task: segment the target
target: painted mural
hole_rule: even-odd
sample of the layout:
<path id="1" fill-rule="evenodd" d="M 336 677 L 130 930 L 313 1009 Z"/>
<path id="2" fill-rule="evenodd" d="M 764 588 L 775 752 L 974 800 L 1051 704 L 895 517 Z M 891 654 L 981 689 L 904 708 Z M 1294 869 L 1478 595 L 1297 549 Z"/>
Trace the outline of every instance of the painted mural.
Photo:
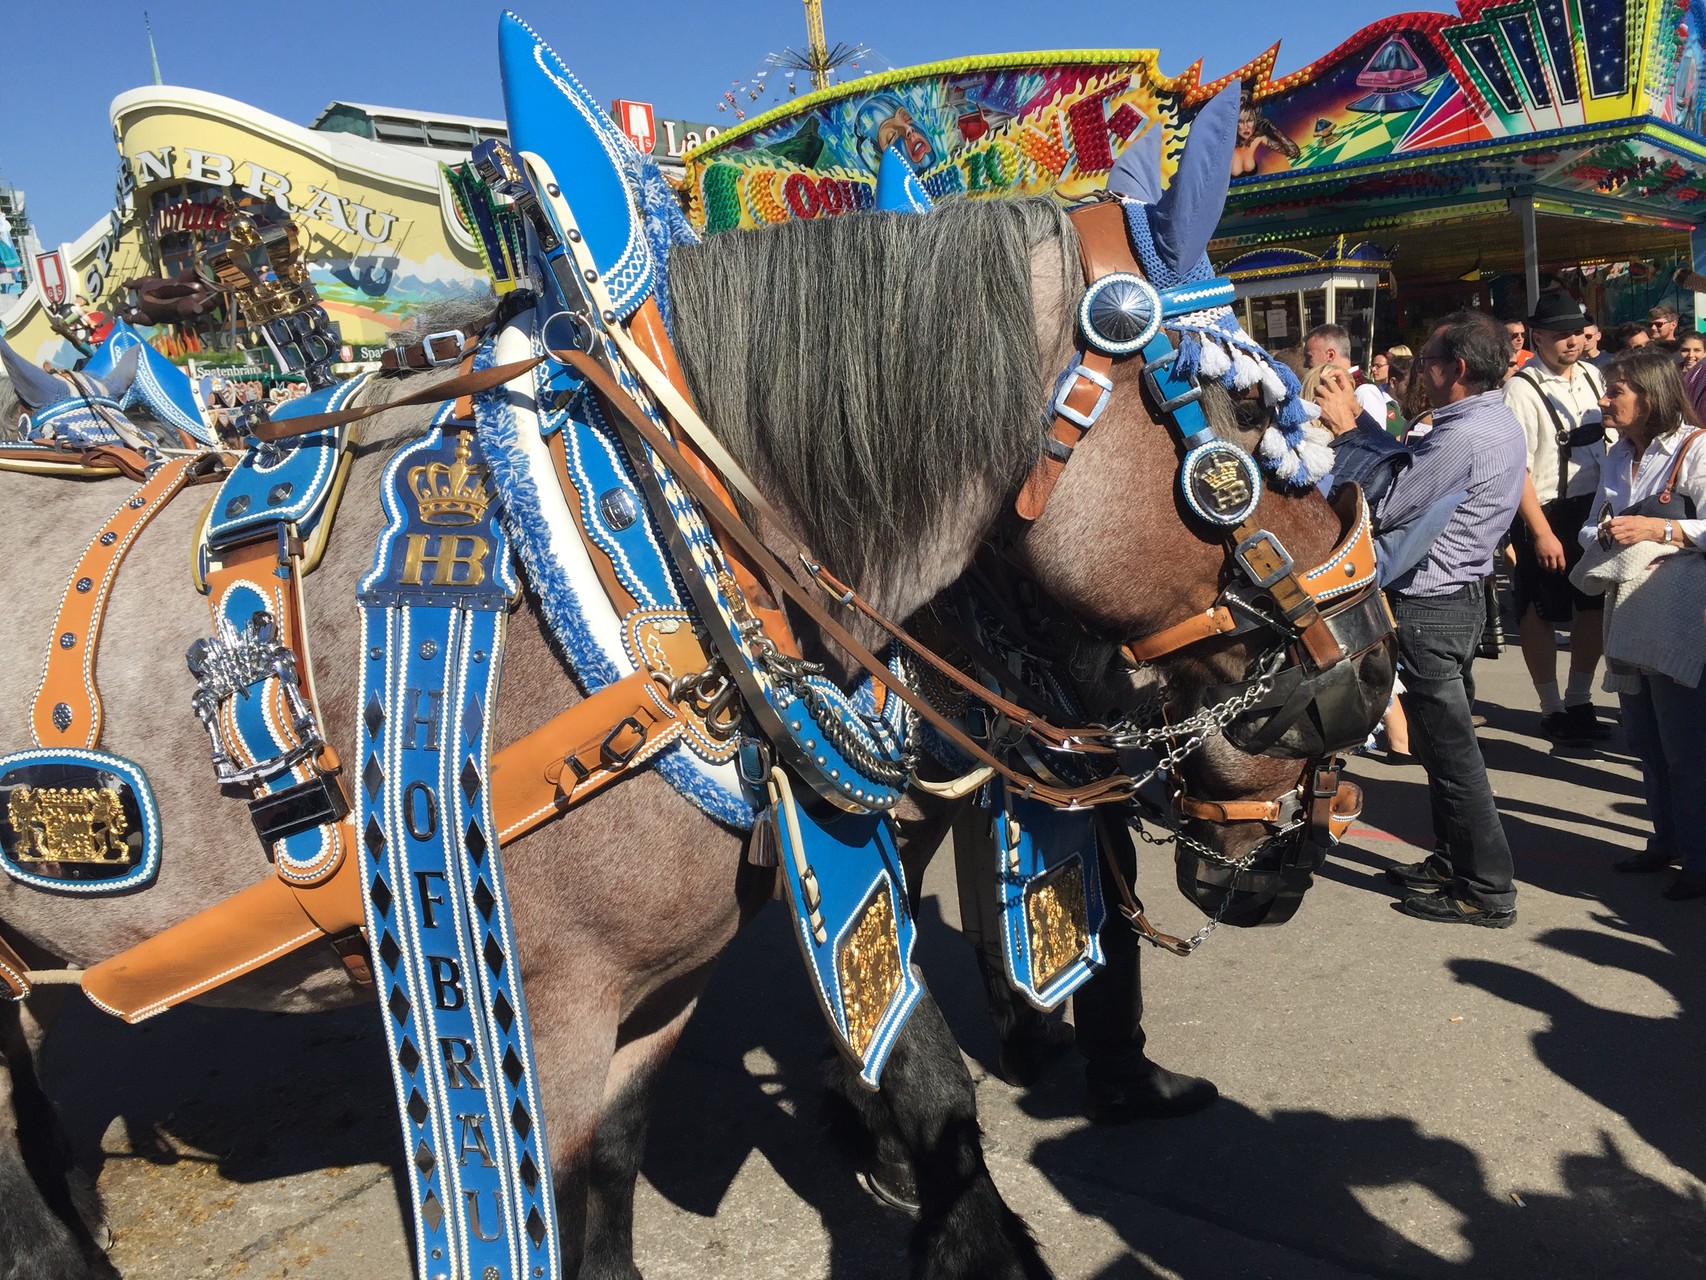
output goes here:
<path id="1" fill-rule="evenodd" d="M 124 314 L 145 325 L 160 317 L 136 311 L 145 295 L 186 297 L 193 278 L 196 245 L 235 204 L 260 205 L 297 223 L 312 282 L 352 361 L 377 358 L 388 335 L 427 305 L 488 289 L 473 240 L 446 194 L 437 154 L 341 133 L 315 132 L 236 101 L 196 90 L 150 86 L 119 95 L 111 109 L 120 165 L 112 210 L 84 235 L 56 250 L 63 265 L 64 302 L 97 325 Z M 156 323 L 145 330 L 151 344 L 172 358 L 216 359 L 260 348 L 222 310 L 190 307 L 179 323 Z M 0 313 L 0 323 L 13 346 L 32 359 L 70 367 L 80 354 L 49 324 L 48 299 L 35 284 Z"/>
<path id="2" fill-rule="evenodd" d="M 1700 137 L 1706 100 L 1706 0 L 1458 0 L 1459 13 L 1402 13 L 1370 24 L 1309 66 L 1276 77 L 1279 44 L 1232 73 L 1205 82 L 1200 62 L 1175 77 L 1163 76 L 1154 51 L 1030 54 L 965 60 L 895 71 L 811 95 L 728 132 L 687 158 L 694 220 L 713 231 L 868 206 L 875 158 L 890 140 L 900 139 L 932 195 L 1055 192 L 1070 200 L 1098 189 L 1118 152 L 1149 128 L 1162 128 L 1171 158 L 1199 104 L 1226 86 L 1239 83 L 1242 99 L 1233 193 L 1357 180 L 1356 199 L 1437 199 L 1505 188 L 1543 186 L 1567 195 L 1606 196 L 1629 190 L 1695 220 L 1706 213 L 1706 144 Z"/>
<path id="3" fill-rule="evenodd" d="M 1154 51 L 983 57 L 933 64 L 860 80 L 853 91 L 827 90 L 720 136 L 713 145 L 691 154 L 686 162 L 690 212 L 698 224 L 713 231 L 830 214 L 872 205 L 876 159 L 892 143 L 899 142 L 931 195 L 1055 192 L 1071 200 L 1100 190 L 1119 152 L 1150 129 L 1177 131 L 1179 98 L 1159 72 Z"/>

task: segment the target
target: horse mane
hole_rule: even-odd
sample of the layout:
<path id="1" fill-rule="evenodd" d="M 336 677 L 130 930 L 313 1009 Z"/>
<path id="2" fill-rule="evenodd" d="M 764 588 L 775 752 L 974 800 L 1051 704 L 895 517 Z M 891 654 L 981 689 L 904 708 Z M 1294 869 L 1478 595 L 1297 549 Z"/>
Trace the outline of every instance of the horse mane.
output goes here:
<path id="1" fill-rule="evenodd" d="M 857 583 L 917 550 L 970 487 L 1015 489 L 1043 447 L 1046 377 L 1032 295 L 1032 250 L 1045 244 L 1065 300 L 1081 291 L 1076 236 L 1062 208 L 1048 197 L 1015 200 L 945 200 L 930 214 L 861 213 L 714 236 L 698 246 L 678 246 L 669 259 L 675 343 L 700 410 L 731 452 L 768 485 L 816 553 L 837 573 Z M 1049 360 L 1069 349 L 1071 306 L 1060 306 L 1058 315 L 1042 317 Z"/>

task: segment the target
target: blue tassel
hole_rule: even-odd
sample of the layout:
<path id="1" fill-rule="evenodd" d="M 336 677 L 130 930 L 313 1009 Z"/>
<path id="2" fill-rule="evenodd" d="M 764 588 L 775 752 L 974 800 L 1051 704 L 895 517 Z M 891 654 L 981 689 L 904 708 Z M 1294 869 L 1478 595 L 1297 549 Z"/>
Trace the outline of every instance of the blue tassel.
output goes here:
<path id="1" fill-rule="evenodd" d="M 1176 357 L 1173 367 L 1173 377 L 1177 380 L 1195 379 L 1199 374 L 1202 352 L 1200 341 L 1193 335 L 1187 333 L 1180 336 Z"/>
<path id="2" fill-rule="evenodd" d="M 1311 421 L 1302 401 L 1294 395 L 1288 397 L 1276 410 L 1276 423 L 1283 428 L 1288 442 L 1295 446 L 1301 439 L 1301 429 Z"/>

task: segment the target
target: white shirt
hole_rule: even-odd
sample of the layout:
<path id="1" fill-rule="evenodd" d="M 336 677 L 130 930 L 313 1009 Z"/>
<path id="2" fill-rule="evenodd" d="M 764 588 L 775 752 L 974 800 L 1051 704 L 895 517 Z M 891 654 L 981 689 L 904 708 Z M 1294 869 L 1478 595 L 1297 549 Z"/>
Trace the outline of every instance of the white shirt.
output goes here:
<path id="1" fill-rule="evenodd" d="M 1553 372 L 1538 355 L 1504 384 L 1504 401 L 1522 425 L 1527 443 L 1528 467 L 1540 503 L 1549 503 L 1559 498 L 1592 495 L 1598 490 L 1606 450 L 1603 442 L 1572 448 L 1566 467 L 1561 465 L 1557 428 L 1542 396 L 1556 409 L 1566 431 L 1601 421 L 1599 401 L 1604 389 L 1599 373 L 1584 361 L 1573 366 L 1569 377 Z"/>
<path id="2" fill-rule="evenodd" d="M 1361 411 L 1367 413 L 1384 429 L 1387 423 L 1389 397 L 1377 385 L 1367 381 L 1359 381 L 1354 390 L 1355 396 Z M 1354 378 L 1361 374 L 1360 369 L 1352 367 L 1349 371 Z"/>
<path id="3" fill-rule="evenodd" d="M 1632 442 L 1626 438 L 1618 440 L 1606 454 L 1602 482 L 1587 523 L 1578 535 L 1585 547 L 1596 537 L 1598 520 L 1608 505 L 1612 516 L 1624 515 L 1630 507 L 1660 493 L 1668 480 L 1678 447 L 1691 429 L 1684 426 L 1652 441 L 1637 463 Z M 1684 494 L 1693 499 L 1697 513 L 1706 513 L 1706 436 L 1691 447 L 1679 472 L 1673 500 Z M 1679 532 L 1696 547 L 1706 549 L 1706 518 L 1674 521 Z"/>

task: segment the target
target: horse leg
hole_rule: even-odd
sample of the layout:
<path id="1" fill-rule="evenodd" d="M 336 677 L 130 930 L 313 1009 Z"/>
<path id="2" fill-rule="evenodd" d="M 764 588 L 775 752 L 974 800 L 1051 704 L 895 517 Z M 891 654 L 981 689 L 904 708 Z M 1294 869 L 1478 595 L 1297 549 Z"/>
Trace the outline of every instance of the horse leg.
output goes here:
<path id="1" fill-rule="evenodd" d="M 105 1235 L 104 1219 L 92 1177 L 75 1169 L 70 1145 L 53 1106 L 41 1088 L 35 1069 L 35 1055 L 61 1001 L 60 991 L 38 988 L 27 1014 L 19 1005 L 0 1006 L 0 1262 L 6 1274 L 37 1280 L 117 1280 L 118 1273 L 106 1259 L 94 1235 Z"/>
<path id="2" fill-rule="evenodd" d="M 565 1280 L 579 1280 L 585 1252 L 587 1197 L 592 1154 L 602 1115 L 606 1079 L 614 1055 L 619 1014 L 614 1004 L 556 1003 L 550 999 L 557 989 L 558 983 L 530 982 L 527 992 L 539 1078 L 540 1108 L 546 1119 L 560 1249 Z"/>
<path id="3" fill-rule="evenodd" d="M 897 1144 L 914 1171 L 921 1214 L 911 1243 L 913 1280 L 1041 1280 L 1051 1275 L 1021 1219 L 1003 1201 L 984 1162 L 973 1085 L 954 1038 L 934 1001 L 926 993 L 912 1012 L 885 1065 L 879 1094 L 863 1093 L 852 1080 L 851 1068 L 842 1063 L 836 1092 L 851 1102 L 877 1139 L 879 1156 Z"/>
<path id="4" fill-rule="evenodd" d="M 710 973 L 710 965 L 655 994 L 623 1024 L 622 1037 L 607 1077 L 603 1112 L 591 1152 L 582 1280 L 642 1280 L 633 1257 L 633 1205 L 636 1183 L 645 1150 L 653 1088 L 677 1044 Z"/>

